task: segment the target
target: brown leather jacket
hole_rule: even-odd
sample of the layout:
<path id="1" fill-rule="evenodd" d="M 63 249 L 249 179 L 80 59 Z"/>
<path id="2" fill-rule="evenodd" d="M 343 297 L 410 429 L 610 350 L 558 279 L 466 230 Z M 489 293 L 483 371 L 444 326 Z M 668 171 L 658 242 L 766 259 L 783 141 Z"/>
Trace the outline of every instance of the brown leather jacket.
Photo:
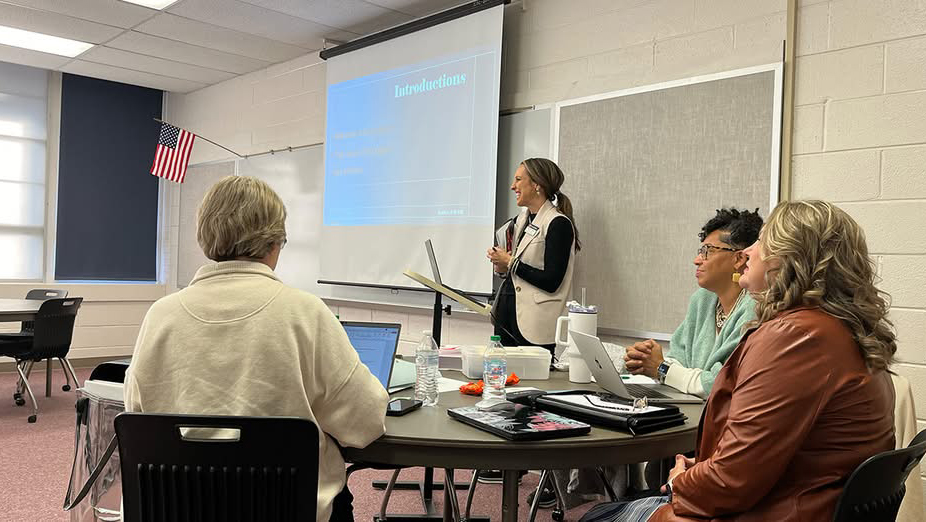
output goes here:
<path id="1" fill-rule="evenodd" d="M 702 419 L 699 436 L 697 463 L 673 480 L 673 501 L 652 514 L 649 522 L 702 520 L 773 521 L 831 521 L 844 480 L 867 457 L 894 448 L 893 411 L 893 388 L 887 372 L 869 373 L 849 329 L 843 322 L 817 308 L 800 308 L 788 311 L 747 333 L 717 376 Z"/>

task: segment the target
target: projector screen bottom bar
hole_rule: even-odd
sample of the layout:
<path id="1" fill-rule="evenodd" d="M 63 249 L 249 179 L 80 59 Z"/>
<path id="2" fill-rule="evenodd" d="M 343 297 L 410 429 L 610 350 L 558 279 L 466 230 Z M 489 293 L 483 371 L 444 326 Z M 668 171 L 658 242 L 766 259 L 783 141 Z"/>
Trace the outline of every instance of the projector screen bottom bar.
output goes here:
<path id="1" fill-rule="evenodd" d="M 424 292 L 429 293 L 434 291 L 430 289 L 419 287 L 413 287 L 394 285 L 385 285 L 369 283 L 360 283 L 339 281 L 325 280 L 320 279 L 316 282 L 319 284 L 335 285 L 368 288 L 373 288 L 398 291 L 401 290 L 419 292 Z M 489 298 L 494 294 L 479 292 L 464 292 L 468 295 Z"/>

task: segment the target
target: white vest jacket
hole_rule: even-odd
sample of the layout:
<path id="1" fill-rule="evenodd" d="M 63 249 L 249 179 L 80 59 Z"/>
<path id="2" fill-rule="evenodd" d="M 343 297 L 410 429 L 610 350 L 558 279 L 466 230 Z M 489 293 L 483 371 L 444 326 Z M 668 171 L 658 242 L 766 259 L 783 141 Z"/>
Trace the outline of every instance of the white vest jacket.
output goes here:
<path id="1" fill-rule="evenodd" d="M 541 345 L 554 343 L 556 320 L 564 312 L 567 299 L 571 296 L 572 279 L 574 267 L 575 240 L 570 250 L 566 273 L 558 289 L 552 294 L 534 286 L 516 275 L 517 264 L 523 262 L 537 269 L 544 269 L 545 240 L 550 223 L 556 218 L 569 219 L 548 200 L 540 209 L 531 224 L 537 228 L 536 233 L 529 229 L 521 238 L 521 232 L 527 226 L 529 212 L 525 209 L 516 219 L 512 249 L 514 253 L 510 271 L 515 293 L 517 325 L 525 339 L 534 344 Z"/>

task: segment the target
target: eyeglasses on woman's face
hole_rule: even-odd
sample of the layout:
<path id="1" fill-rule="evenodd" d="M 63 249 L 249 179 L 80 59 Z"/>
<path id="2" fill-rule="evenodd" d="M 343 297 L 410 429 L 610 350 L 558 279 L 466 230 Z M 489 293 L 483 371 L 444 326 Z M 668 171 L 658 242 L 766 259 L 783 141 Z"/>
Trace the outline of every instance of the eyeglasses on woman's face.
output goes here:
<path id="1" fill-rule="evenodd" d="M 723 247 L 707 244 L 702 244 L 698 250 L 698 256 L 705 261 L 708 260 L 709 254 L 712 250 L 735 252 L 741 250 L 733 248 Z"/>

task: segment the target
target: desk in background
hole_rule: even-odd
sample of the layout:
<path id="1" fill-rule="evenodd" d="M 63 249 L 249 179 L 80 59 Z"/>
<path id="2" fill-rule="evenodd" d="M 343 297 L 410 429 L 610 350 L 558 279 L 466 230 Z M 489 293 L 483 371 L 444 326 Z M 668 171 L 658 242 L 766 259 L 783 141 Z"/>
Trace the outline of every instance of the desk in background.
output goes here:
<path id="1" fill-rule="evenodd" d="M 0 299 L 0 322 L 17 322 L 34 320 L 37 313 L 43 302 L 42 300 L 14 299 Z"/>
<path id="2" fill-rule="evenodd" d="M 349 462 L 386 465 L 435 467 L 449 469 L 500 469 L 504 471 L 502 504 L 502 521 L 508 522 L 518 521 L 518 471 L 526 469 L 564 469 L 629 464 L 669 457 L 694 450 L 696 445 L 697 425 L 704 405 L 681 405 L 680 409 L 689 418 L 684 425 L 645 435 L 632 436 L 628 433 L 593 426 L 590 435 L 534 442 L 511 442 L 448 417 L 446 409 L 473 405 L 480 399 L 454 391 L 441 394 L 437 407 L 425 407 L 402 417 L 386 417 L 386 434 L 363 449 L 343 448 L 342 453 Z M 596 384 L 577 385 L 569 382 L 566 373 L 553 371 L 548 381 L 522 381 L 521 386 L 547 390 L 580 389 L 601 390 Z M 445 371 L 445 376 L 458 379 L 464 377 L 459 372 Z M 445 506 L 449 504 L 449 491 L 444 488 Z M 445 507 L 445 521 L 449 519 Z"/>

